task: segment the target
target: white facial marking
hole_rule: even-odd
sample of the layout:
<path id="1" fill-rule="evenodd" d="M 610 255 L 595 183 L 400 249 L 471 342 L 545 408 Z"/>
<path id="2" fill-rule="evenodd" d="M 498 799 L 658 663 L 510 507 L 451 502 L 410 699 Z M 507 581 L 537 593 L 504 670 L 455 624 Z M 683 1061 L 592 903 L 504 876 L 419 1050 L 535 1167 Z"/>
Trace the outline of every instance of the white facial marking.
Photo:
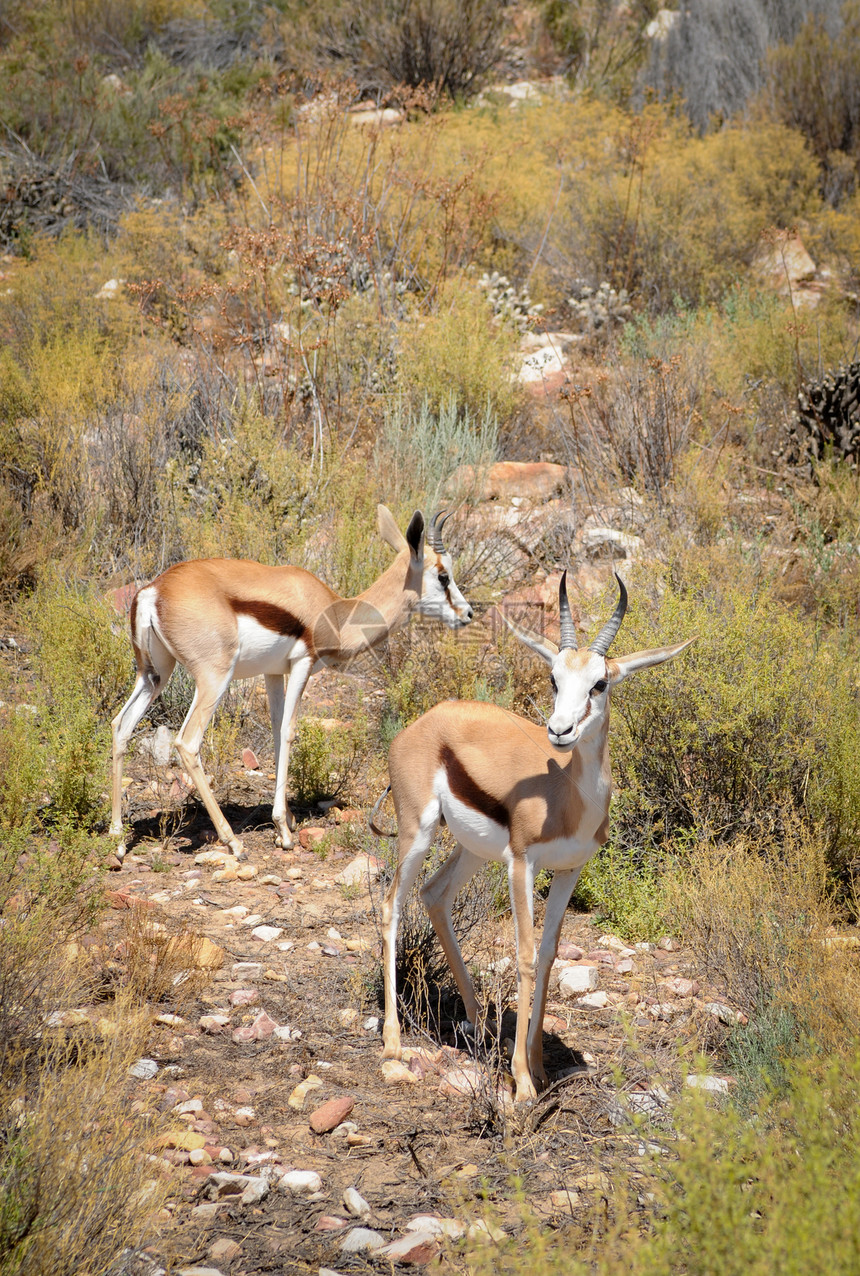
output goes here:
<path id="1" fill-rule="evenodd" d="M 606 663 L 604 657 L 592 652 L 566 649 L 559 652 L 552 662 L 552 674 L 555 696 L 554 708 L 547 725 L 549 742 L 559 748 L 572 748 L 583 735 L 601 722 L 606 701 L 607 681 Z"/>
<path id="2" fill-rule="evenodd" d="M 422 586 L 422 595 L 415 609 L 421 614 L 441 621 L 450 628 L 460 628 L 471 622 L 474 612 L 454 581 L 450 554 L 431 551 L 426 555 Z"/>

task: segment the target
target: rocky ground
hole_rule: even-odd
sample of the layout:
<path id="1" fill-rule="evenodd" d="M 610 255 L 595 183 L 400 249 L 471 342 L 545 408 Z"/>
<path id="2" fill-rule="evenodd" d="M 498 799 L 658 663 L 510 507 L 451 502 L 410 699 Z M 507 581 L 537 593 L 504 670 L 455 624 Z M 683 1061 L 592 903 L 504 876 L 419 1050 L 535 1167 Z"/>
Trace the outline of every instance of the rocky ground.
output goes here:
<path id="1" fill-rule="evenodd" d="M 511 923 L 490 911 L 488 893 L 477 894 L 467 957 L 481 970 L 487 998 L 509 1006 L 496 1043 L 477 1050 L 445 1016 L 427 1031 L 406 1031 L 404 1064 L 382 1063 L 379 905 L 390 865 L 388 846 L 367 834 L 363 810 L 306 811 L 295 850 L 275 850 L 267 821 L 272 779 L 265 767 L 237 767 L 224 810 L 244 839 L 247 858 L 238 862 L 222 851 L 193 798 L 167 844 L 157 839 L 161 804 L 184 787 L 181 771 L 152 765 L 140 749 L 127 788 L 132 837 L 129 853 L 109 878 L 111 913 L 94 939 L 107 954 L 154 925 L 160 937 L 192 935 L 195 966 L 207 976 L 194 989 L 168 978 L 161 1002 L 154 1004 L 149 1056 L 136 1067 L 134 1102 L 153 1104 L 171 1117 L 155 1163 L 173 1189 L 148 1252 L 124 1256 L 116 1275 L 153 1276 L 155 1272 L 292 1273 L 387 1271 L 392 1263 L 460 1270 L 464 1246 L 478 1238 L 495 1245 L 518 1234 L 526 1208 L 558 1232 L 578 1227 L 588 1206 L 608 1191 L 621 1163 L 634 1174 L 670 1134 L 669 1108 L 682 1083 L 682 1063 L 697 1048 L 717 1048 L 735 1014 L 672 938 L 631 948 L 601 931 L 589 915 L 568 912 L 543 1031 L 551 1086 L 533 1106 L 514 1107 L 503 1053 L 515 998 Z M 631 1122 L 631 1113 L 652 1119 L 647 1136 Z M 187 940 L 179 941 L 180 958 L 175 970 L 187 967 Z"/>

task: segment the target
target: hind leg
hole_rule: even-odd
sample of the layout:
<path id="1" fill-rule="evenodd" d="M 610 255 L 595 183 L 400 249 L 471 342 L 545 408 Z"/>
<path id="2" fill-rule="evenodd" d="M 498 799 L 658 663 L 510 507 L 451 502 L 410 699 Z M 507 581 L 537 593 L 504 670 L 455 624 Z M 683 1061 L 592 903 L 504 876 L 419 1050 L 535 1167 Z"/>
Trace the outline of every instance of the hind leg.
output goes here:
<path id="1" fill-rule="evenodd" d="M 454 901 L 459 891 L 475 874 L 485 862 L 458 843 L 454 850 L 439 869 L 423 886 L 421 896 L 463 1000 L 467 1019 L 473 1027 L 477 1025 L 482 1010 L 472 980 L 466 965 L 453 927 L 452 912 Z"/>
<path id="2" fill-rule="evenodd" d="M 116 849 L 117 856 L 122 859 L 126 850 L 123 834 L 122 811 L 122 792 L 123 762 L 130 737 L 146 711 L 163 689 L 175 666 L 175 660 L 160 643 L 153 643 L 153 662 L 144 670 L 138 669 L 137 679 L 131 695 L 112 722 L 112 815 L 109 833 L 111 837 L 120 839 Z"/>
<path id="3" fill-rule="evenodd" d="M 399 1059 L 401 1055 L 401 1040 L 397 1004 L 396 971 L 396 943 L 398 926 L 404 902 L 417 877 L 435 835 L 440 813 L 439 803 L 434 798 L 420 817 L 408 818 L 403 812 L 399 812 L 398 863 L 394 878 L 386 894 L 382 908 L 383 962 L 385 1004 L 385 1016 L 383 1029 L 384 1059 Z"/>

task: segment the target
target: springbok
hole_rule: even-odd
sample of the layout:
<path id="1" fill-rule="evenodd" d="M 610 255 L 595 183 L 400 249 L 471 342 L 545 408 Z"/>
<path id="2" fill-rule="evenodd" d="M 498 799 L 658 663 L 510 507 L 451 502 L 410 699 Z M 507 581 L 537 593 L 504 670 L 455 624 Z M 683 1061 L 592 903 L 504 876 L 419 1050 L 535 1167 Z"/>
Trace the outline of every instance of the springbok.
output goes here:
<path id="1" fill-rule="evenodd" d="M 382 909 L 385 1004 L 384 1057 L 401 1057 L 395 970 L 396 935 L 403 903 L 432 844 L 440 819 L 444 819 L 458 845 L 422 888 L 421 895 L 459 989 L 469 1022 L 477 1024 L 481 1008 L 452 925 L 452 906 L 457 893 L 486 860 L 506 863 L 516 938 L 517 1017 L 512 1069 L 518 1102 L 531 1099 L 548 1082 L 543 1064 L 542 1031 L 550 970 L 556 955 L 564 914 L 583 866 L 607 839 L 611 781 L 608 741 L 609 690 L 631 674 L 678 656 L 695 639 L 614 659 L 606 656 L 628 607 L 626 588 L 616 573 L 620 596 L 613 615 L 587 649 L 577 650 L 564 572 L 559 589 L 561 632 L 559 647 L 507 621 L 515 633 L 550 666 L 554 708 L 546 729 L 490 703 L 450 701 L 439 703 L 394 738 L 389 752 L 389 774 L 398 827 L 398 865 Z M 536 873 L 543 868 L 553 871 L 535 972 L 533 886 Z"/>
<path id="2" fill-rule="evenodd" d="M 121 808 L 123 760 L 130 737 L 148 707 L 162 691 L 178 661 L 195 679 L 195 695 L 175 742 L 182 765 L 195 784 L 220 839 L 238 857 L 244 850 L 217 804 L 200 763 L 200 742 L 216 708 L 232 680 L 264 674 L 274 741 L 276 781 L 272 817 L 277 845 L 288 848 L 295 823 L 286 800 L 288 763 L 302 696 L 310 675 L 326 665 L 343 669 L 382 642 L 415 612 L 438 619 L 452 629 L 467 625 L 474 613 L 453 580 L 451 556 L 444 548 L 441 531 L 447 516 L 433 515 L 426 546 L 424 517 L 416 510 L 404 537 L 387 507 L 378 505 L 378 533 L 398 554 L 394 562 L 369 588 L 354 598 L 341 598 L 310 572 L 294 566 L 269 566 L 247 560 L 207 559 L 178 563 L 135 593 L 129 619 L 138 675 L 132 693 L 112 722 L 113 747 L 111 836 L 120 839 L 117 854 L 125 854 Z"/>

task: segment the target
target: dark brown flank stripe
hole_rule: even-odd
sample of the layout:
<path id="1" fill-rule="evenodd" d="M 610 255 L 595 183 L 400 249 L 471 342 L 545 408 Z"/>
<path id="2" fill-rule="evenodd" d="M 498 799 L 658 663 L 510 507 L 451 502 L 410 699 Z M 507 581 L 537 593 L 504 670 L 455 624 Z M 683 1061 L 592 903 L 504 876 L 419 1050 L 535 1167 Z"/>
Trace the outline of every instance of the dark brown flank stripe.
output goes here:
<path id="1" fill-rule="evenodd" d="M 244 600 L 229 596 L 228 601 L 234 612 L 252 616 L 261 626 L 277 634 L 303 640 L 310 646 L 310 636 L 302 622 L 293 614 L 276 604 L 264 601 Z"/>
<path id="2" fill-rule="evenodd" d="M 441 751 L 441 761 L 446 771 L 449 784 L 452 792 L 458 799 L 491 819 L 502 827 L 509 828 L 509 816 L 505 806 L 482 789 L 469 774 L 449 746 L 443 745 Z"/>

